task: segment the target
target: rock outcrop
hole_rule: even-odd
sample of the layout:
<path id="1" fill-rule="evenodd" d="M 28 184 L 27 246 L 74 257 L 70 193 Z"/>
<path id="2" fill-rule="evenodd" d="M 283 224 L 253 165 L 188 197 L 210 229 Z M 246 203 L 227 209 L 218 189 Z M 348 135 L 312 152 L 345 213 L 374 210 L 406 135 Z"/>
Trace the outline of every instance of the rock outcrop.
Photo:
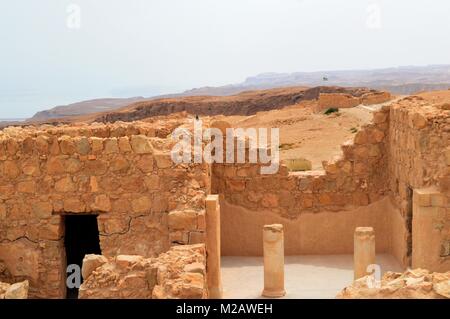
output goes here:
<path id="1" fill-rule="evenodd" d="M 445 298 L 450 299 L 450 272 L 444 273 L 432 273 L 427 270 L 421 269 L 409 270 L 403 273 L 386 272 L 381 281 L 378 285 L 370 286 L 370 276 L 363 277 L 355 281 L 352 285 L 345 288 L 337 295 L 337 299 L 441 299 Z"/>

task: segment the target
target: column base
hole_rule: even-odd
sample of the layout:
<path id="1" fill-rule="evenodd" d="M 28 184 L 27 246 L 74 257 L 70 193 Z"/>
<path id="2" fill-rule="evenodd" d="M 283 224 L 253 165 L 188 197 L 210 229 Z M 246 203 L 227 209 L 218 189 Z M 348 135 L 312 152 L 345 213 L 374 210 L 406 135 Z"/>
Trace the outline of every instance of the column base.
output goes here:
<path id="1" fill-rule="evenodd" d="M 285 296 L 286 294 L 285 290 L 274 291 L 264 290 L 263 290 L 262 295 L 263 297 L 274 298 L 279 298 Z"/>
<path id="2" fill-rule="evenodd" d="M 212 288 L 209 288 L 209 299 L 222 299 L 223 295 L 223 292 L 221 288 L 214 287 L 210 287 Z"/>

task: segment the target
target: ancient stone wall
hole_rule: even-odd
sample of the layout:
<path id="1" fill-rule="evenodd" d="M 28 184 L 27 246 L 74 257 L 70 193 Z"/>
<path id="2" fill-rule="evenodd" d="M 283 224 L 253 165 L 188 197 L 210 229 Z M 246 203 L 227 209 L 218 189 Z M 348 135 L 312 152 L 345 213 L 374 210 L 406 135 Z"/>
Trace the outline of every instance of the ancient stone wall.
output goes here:
<path id="1" fill-rule="evenodd" d="M 0 138 L 0 259 L 6 266 L 14 281 L 26 279 L 30 280 L 30 296 L 35 297 L 63 297 L 65 292 L 64 215 L 93 214 L 97 216 L 102 254 L 109 256 L 123 254 L 153 257 L 168 250 L 171 245 L 204 242 L 204 213 L 205 197 L 210 187 L 209 169 L 205 164 L 174 166 L 169 153 L 173 144 L 172 140 L 153 137 L 154 131 L 144 126 L 130 124 L 118 125 L 96 125 L 78 128 L 70 127 L 45 127 L 41 129 L 8 129 L 2 132 Z"/>
<path id="2" fill-rule="evenodd" d="M 381 104 L 389 101 L 393 97 L 387 92 L 380 92 L 377 91 L 365 93 L 361 95 L 355 95 L 347 93 L 320 93 L 318 100 L 318 107 L 316 110 L 318 111 L 333 107 L 336 108 L 349 108 L 354 107 L 361 104 L 366 105 Z"/>
<path id="3" fill-rule="evenodd" d="M 325 211 L 338 211 L 351 209 L 360 206 L 365 206 L 378 200 L 387 194 L 387 158 L 386 154 L 389 110 L 386 108 L 374 114 L 374 123 L 366 126 L 355 135 L 355 140 L 343 145 L 343 156 L 330 162 L 324 162 L 324 171 L 288 172 L 287 166 L 281 165 L 278 174 L 261 175 L 259 164 L 214 164 L 212 185 L 213 193 L 221 194 L 228 203 L 238 205 L 253 210 L 267 210 L 286 218 L 294 219 L 303 213 Z"/>
<path id="4" fill-rule="evenodd" d="M 84 282 L 80 288 L 79 299 L 90 299 L 126 298 L 135 299 L 200 299 L 209 297 L 206 281 L 206 253 L 204 244 L 186 245 L 172 247 L 169 251 L 156 258 L 146 258 L 135 255 L 123 255 L 107 258 L 103 256 L 93 255 L 86 256 L 83 263 L 83 272 Z"/>
<path id="5" fill-rule="evenodd" d="M 398 240 L 392 237 L 393 232 L 401 233 L 405 231 L 403 224 L 391 219 L 399 214 L 388 198 L 389 188 L 387 169 L 387 146 L 389 126 L 389 107 L 374 113 L 374 122 L 362 128 L 356 135 L 354 140 L 342 145 L 343 153 L 341 157 L 324 163 L 324 171 L 289 172 L 283 164 L 277 174 L 269 175 L 260 175 L 260 164 L 214 164 L 212 170 L 212 191 L 221 195 L 222 219 L 222 254 L 235 255 L 262 255 L 262 242 L 259 235 L 260 229 L 264 224 L 282 223 L 285 227 L 286 254 L 308 254 L 351 253 L 354 228 L 358 226 L 374 226 L 377 233 L 377 251 L 382 252 L 390 252 Z M 404 248 L 399 248 L 399 253 L 403 254 Z"/>
<path id="6" fill-rule="evenodd" d="M 440 231 L 442 235 L 441 242 L 433 248 L 428 237 L 433 235 L 430 233 L 420 239 L 430 246 L 424 250 L 431 251 L 442 248 L 445 255 L 450 239 L 450 229 L 445 220 L 445 215 L 450 213 L 449 207 L 450 199 L 450 120 L 449 111 L 422 99 L 421 97 L 408 97 L 392 105 L 390 113 L 389 146 L 389 176 L 390 188 L 395 201 L 399 205 L 401 216 L 409 230 L 405 239 L 408 243 L 407 261 L 409 265 L 414 246 L 412 232 L 413 220 L 417 210 L 422 205 L 416 205 L 417 209 L 413 208 L 413 191 L 429 187 L 436 187 L 433 203 L 424 203 L 424 207 L 433 206 L 439 209 L 444 221 Z M 439 270 L 428 265 L 428 269 Z M 427 214 L 430 218 L 434 214 Z M 417 265 L 424 268 L 426 265 Z M 415 240 L 419 240 L 418 235 Z"/>

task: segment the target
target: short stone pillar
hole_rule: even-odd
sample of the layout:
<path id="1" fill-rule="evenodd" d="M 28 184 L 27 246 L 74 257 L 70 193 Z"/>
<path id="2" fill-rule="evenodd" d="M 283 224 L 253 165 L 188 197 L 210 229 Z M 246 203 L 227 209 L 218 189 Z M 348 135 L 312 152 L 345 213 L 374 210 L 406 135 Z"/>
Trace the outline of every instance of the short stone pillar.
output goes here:
<path id="1" fill-rule="evenodd" d="M 263 231 L 264 268 L 264 289 L 261 296 L 274 298 L 285 296 L 284 281 L 284 240 L 283 225 L 279 224 L 274 224 L 272 225 L 265 225 Z"/>
<path id="2" fill-rule="evenodd" d="M 369 274 L 367 272 L 367 267 L 372 264 L 375 264 L 375 235 L 373 227 L 357 227 L 354 234 L 354 279 L 356 280 Z"/>
<path id="3" fill-rule="evenodd" d="M 206 238 L 207 260 L 207 275 L 209 298 L 214 299 L 218 299 L 222 298 L 221 264 L 220 257 L 221 259 L 220 224 L 220 208 L 218 195 L 208 195 L 206 201 Z"/>

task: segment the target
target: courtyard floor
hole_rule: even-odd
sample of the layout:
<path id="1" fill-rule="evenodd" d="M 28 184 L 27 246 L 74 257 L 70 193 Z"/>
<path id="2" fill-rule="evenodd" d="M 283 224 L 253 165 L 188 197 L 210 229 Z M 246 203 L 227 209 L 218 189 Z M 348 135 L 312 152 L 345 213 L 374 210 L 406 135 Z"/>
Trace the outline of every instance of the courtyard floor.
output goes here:
<path id="1" fill-rule="evenodd" d="M 305 255 L 301 256 L 285 256 L 285 282 L 286 298 L 306 299 L 311 298 L 334 298 L 338 292 L 353 282 L 353 255 Z M 223 298 L 230 299 L 249 299 L 261 298 L 261 293 L 264 284 L 263 275 L 263 257 L 242 257 L 226 256 L 221 259 L 222 265 Z M 403 272 L 402 268 L 392 255 L 381 254 L 377 256 L 377 262 L 381 267 L 381 272 L 392 271 Z"/>

